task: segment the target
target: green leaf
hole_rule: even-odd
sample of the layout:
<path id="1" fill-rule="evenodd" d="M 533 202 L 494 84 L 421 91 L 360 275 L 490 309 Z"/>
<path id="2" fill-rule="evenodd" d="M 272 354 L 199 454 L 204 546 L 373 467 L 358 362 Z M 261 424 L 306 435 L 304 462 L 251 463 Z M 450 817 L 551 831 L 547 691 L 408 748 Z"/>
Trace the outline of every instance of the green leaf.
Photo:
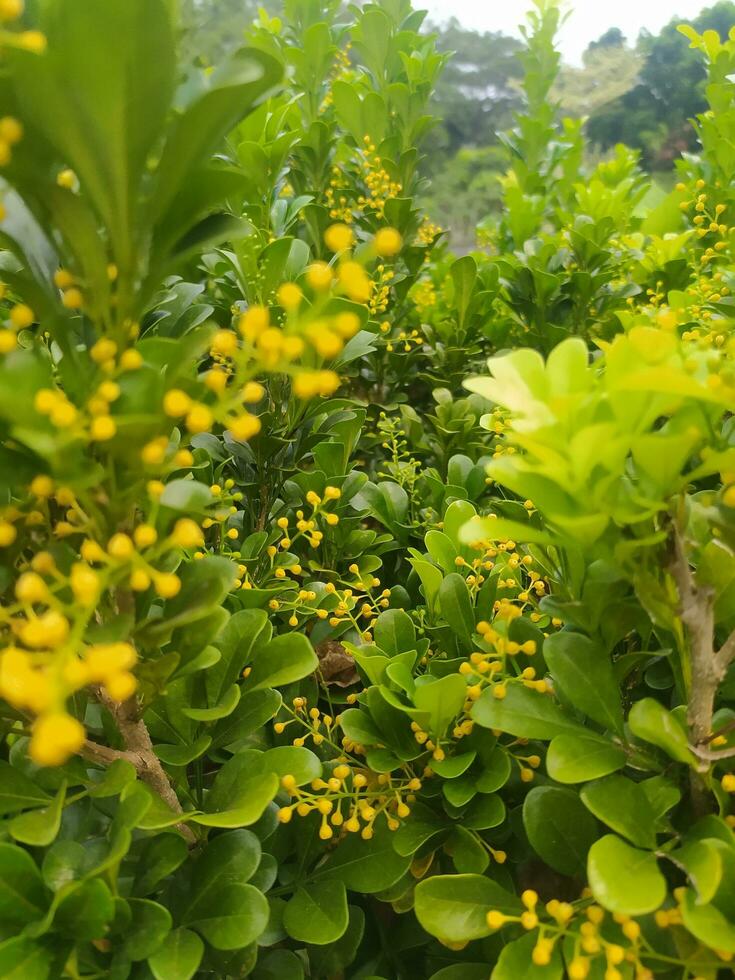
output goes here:
<path id="1" fill-rule="evenodd" d="M 345 885 L 338 881 L 310 882 L 298 888 L 285 907 L 283 915 L 283 925 L 289 935 L 297 941 L 320 945 L 334 942 L 342 936 L 348 926 L 348 911 Z"/>
<path id="2" fill-rule="evenodd" d="M 63 934 L 85 942 L 103 938 L 115 914 L 115 906 L 113 897 L 108 887 L 101 878 L 92 878 L 77 885 L 59 904 L 54 919 L 54 927 Z"/>
<path id="3" fill-rule="evenodd" d="M 502 731 L 515 736 L 533 739 L 551 739 L 560 734 L 585 734 L 585 729 L 566 714 L 549 695 L 539 693 L 520 684 L 514 683 L 508 685 L 506 696 L 502 701 L 494 698 L 491 689 L 487 689 L 473 707 L 470 715 L 481 726 Z"/>
<path id="4" fill-rule="evenodd" d="M 267 687 L 256 691 L 248 691 L 243 693 L 235 710 L 224 719 L 220 720 L 211 732 L 213 748 L 220 748 L 234 743 L 246 738 L 264 726 L 266 722 L 275 716 L 282 702 L 280 693 Z"/>
<path id="5" fill-rule="evenodd" d="M 137 897 L 141 897 L 151 892 L 158 884 L 186 861 L 188 854 L 188 849 L 185 839 L 178 833 L 161 833 L 143 842 L 138 858 L 133 883 L 133 894 Z"/>
<path id="6" fill-rule="evenodd" d="M 384 822 L 376 823 L 374 836 L 368 841 L 364 841 L 359 835 L 349 835 L 330 856 L 326 863 L 322 865 L 312 877 L 314 881 L 323 878 L 338 879 L 350 890 L 366 894 L 374 894 L 390 887 L 398 881 L 408 869 L 411 859 L 397 854 L 393 845 L 393 832 L 389 831 Z"/>
<path id="7" fill-rule="evenodd" d="M 61 839 L 55 842 L 45 853 L 42 865 L 42 874 L 45 885 L 54 891 L 58 891 L 70 882 L 82 877 L 87 867 L 87 851 L 78 841 Z"/>
<path id="8" fill-rule="evenodd" d="M 262 771 L 275 773 L 280 778 L 286 775 L 292 775 L 299 786 L 309 783 L 322 775 L 322 763 L 315 753 L 305 747 L 285 745 L 273 748 L 266 751 L 262 756 L 257 767 Z"/>
<path id="9" fill-rule="evenodd" d="M 495 747 L 489 755 L 482 759 L 483 769 L 475 779 L 476 790 L 481 793 L 494 793 L 505 785 L 510 777 L 511 770 L 510 754 L 501 747 Z M 433 769 L 435 764 L 431 763 Z"/>
<path id="10" fill-rule="evenodd" d="M 185 928 L 181 927 L 169 933 L 160 949 L 148 959 L 148 965 L 156 980 L 190 980 L 196 974 L 204 953 L 204 944 L 197 934 Z"/>
<path id="11" fill-rule="evenodd" d="M 606 835 L 595 842 L 589 850 L 587 869 L 589 885 L 597 902 L 611 912 L 633 915 L 645 915 L 658 909 L 666 897 L 666 882 L 658 867 L 655 854 L 634 848 L 615 835 Z"/>
<path id="12" fill-rule="evenodd" d="M 427 728 L 432 735 L 438 738 L 443 737 L 449 724 L 462 710 L 466 699 L 467 687 L 464 677 L 459 674 L 449 674 L 444 677 L 417 686 L 414 695 L 414 704 L 417 709 L 426 713 L 428 717 Z"/>
<path id="13" fill-rule="evenodd" d="M 171 915 L 165 907 L 156 902 L 147 899 L 129 898 L 128 903 L 131 914 L 131 921 L 126 931 L 124 944 L 122 948 L 125 956 L 132 961 L 139 961 L 147 959 L 160 948 L 171 929 L 172 921 Z"/>
<path id="14" fill-rule="evenodd" d="M 559 942 L 555 944 L 552 952 L 550 961 L 547 965 L 539 966 L 532 962 L 532 953 L 538 937 L 535 933 L 529 933 L 505 945 L 491 974 L 490 980 L 560 980 L 564 975 L 564 966 Z"/>
<path id="15" fill-rule="evenodd" d="M 512 916 L 520 913 L 521 905 L 517 898 L 508 892 L 490 878 L 474 874 L 459 875 L 437 875 L 420 881 L 415 890 L 415 914 L 423 928 L 431 935 L 443 942 L 464 943 L 487 936 L 492 932 L 486 921 L 487 912 L 493 909 Z"/>
<path id="16" fill-rule="evenodd" d="M 735 924 L 728 920 L 720 910 L 711 904 L 699 904 L 696 892 L 691 889 L 686 889 L 681 904 L 682 919 L 686 928 L 707 947 L 735 953 Z"/>
<path id="17" fill-rule="evenodd" d="M 235 709 L 240 699 L 240 688 L 237 683 L 233 683 L 228 690 L 225 691 L 219 704 L 213 707 L 207 708 L 196 708 L 182 707 L 181 711 L 185 716 L 197 721 L 207 722 L 217 720 L 231 715 Z"/>
<path id="18" fill-rule="evenodd" d="M 445 577 L 439 589 L 438 596 L 439 607 L 442 615 L 452 630 L 466 645 L 470 644 L 475 627 L 474 614 L 467 585 L 463 577 L 454 571 Z"/>
<path id="19" fill-rule="evenodd" d="M 645 698 L 634 704 L 629 714 L 628 723 L 631 731 L 639 738 L 657 746 L 675 760 L 692 765 L 694 758 L 688 747 L 687 737 L 682 727 L 673 715 L 654 698 Z"/>
<path id="20" fill-rule="evenodd" d="M 546 765 L 549 776 L 560 783 L 577 783 L 598 778 L 625 767 L 626 761 L 625 752 L 619 747 L 603 739 L 591 735 L 575 734 L 573 735 L 558 735 L 550 743 L 546 758 Z"/>
<path id="21" fill-rule="evenodd" d="M 465 524 L 460 533 L 460 540 L 467 545 L 479 540 L 500 541 L 512 540 L 518 543 L 531 543 L 549 546 L 555 544 L 555 539 L 548 532 L 543 531 L 532 525 L 497 517 L 475 517 Z"/>
<path id="22" fill-rule="evenodd" d="M 505 805 L 502 799 L 496 794 L 477 794 L 464 813 L 462 819 L 462 825 L 468 829 L 481 830 L 489 829 L 499 826 L 503 823 L 506 813 Z"/>
<path id="23" fill-rule="evenodd" d="M 454 304 L 457 311 L 459 326 L 463 327 L 467 313 L 472 297 L 477 276 L 477 265 L 474 259 L 469 254 L 453 261 L 449 270 L 454 288 Z"/>
<path id="24" fill-rule="evenodd" d="M 119 795 L 126 786 L 136 780 L 137 774 L 134 766 L 128 760 L 114 760 L 105 772 L 102 779 L 89 789 L 89 795 L 94 798 L 102 798 Z"/>
<path id="25" fill-rule="evenodd" d="M 404 821 L 394 835 L 394 849 L 399 855 L 407 857 L 414 854 L 428 841 L 448 832 L 449 824 L 446 818 L 419 801 L 414 804 L 411 811 L 410 819 Z"/>
<path id="26" fill-rule="evenodd" d="M 66 782 L 63 782 L 54 801 L 48 807 L 18 815 L 9 822 L 8 829 L 12 837 L 20 842 L 33 846 L 45 847 L 52 843 L 60 829 L 61 819 L 66 793 Z"/>
<path id="27" fill-rule="evenodd" d="M 175 511 L 187 514 L 204 514 L 214 499 L 209 486 L 194 479 L 179 479 L 168 482 L 159 499 L 160 505 Z"/>
<path id="28" fill-rule="evenodd" d="M 268 903 L 260 891 L 248 884 L 233 883 L 225 885 L 206 897 L 195 900 L 185 914 L 184 924 L 196 929 L 215 949 L 224 950 L 240 949 L 257 940 L 267 926 L 269 915 Z"/>
<path id="29" fill-rule="evenodd" d="M 0 976 L 5 980 L 49 980 L 54 959 L 53 953 L 50 949 L 23 937 L 16 937 L 0 943 Z"/>
<path id="30" fill-rule="evenodd" d="M 4 760 L 0 760 L 0 816 L 24 809 L 48 804 L 51 798 L 32 780 L 16 767 Z"/>
<path id="31" fill-rule="evenodd" d="M 252 980 L 304 980 L 304 971 L 302 962 L 296 954 L 290 950 L 284 949 L 274 949 L 266 954 L 262 959 L 259 957 L 257 966 L 252 975 Z"/>
<path id="32" fill-rule="evenodd" d="M 259 773 L 243 779 L 234 786 L 226 783 L 228 762 L 218 774 L 206 802 L 208 808 L 206 813 L 198 813 L 191 819 L 200 824 L 206 826 L 232 828 L 249 826 L 257 821 L 278 791 L 279 783 L 277 776 L 272 773 Z"/>
<path id="33" fill-rule="evenodd" d="M 376 619 L 374 623 L 374 643 L 382 651 L 391 656 L 416 649 L 416 637 L 414 625 L 409 615 L 401 609 L 389 609 L 382 612 Z"/>
<path id="34" fill-rule="evenodd" d="M 718 844 L 705 839 L 700 841 L 694 840 L 669 853 L 671 860 L 679 866 L 683 866 L 689 878 L 696 890 L 699 904 L 710 902 L 714 897 L 720 885 L 723 875 L 723 863 Z"/>
<path id="35" fill-rule="evenodd" d="M 209 735 L 203 735 L 191 744 L 176 745 L 158 744 L 154 746 L 154 750 L 159 759 L 167 765 L 176 766 L 186 766 L 205 753 L 213 741 Z"/>
<path id="36" fill-rule="evenodd" d="M 656 845 L 656 816 L 644 790 L 640 785 L 621 775 L 612 775 L 596 781 L 589 783 L 580 791 L 581 799 L 589 811 L 604 823 L 639 847 L 654 849 Z"/>
<path id="37" fill-rule="evenodd" d="M 523 822 L 529 841 L 536 852 L 551 868 L 565 875 L 577 875 L 584 872 L 588 851 L 598 836 L 596 822 L 587 811 L 576 793 L 570 790 L 548 786 L 532 788 L 526 797 L 523 806 Z"/>
<path id="38" fill-rule="evenodd" d="M 40 872 L 29 854 L 17 846 L 7 843 L 0 843 L 0 923 L 8 925 L 24 925 L 41 917 L 44 913 L 48 903 Z"/>
<path id="39" fill-rule="evenodd" d="M 549 636 L 544 643 L 543 652 L 546 661 L 557 684 L 573 705 L 606 729 L 622 734 L 623 728 L 623 716 L 618 684 L 608 655 L 584 635 L 567 631 L 560 631 Z"/>
<path id="40" fill-rule="evenodd" d="M 261 857 L 261 848 L 259 839 L 250 831 L 242 829 L 214 837 L 208 844 L 203 854 L 195 863 L 191 883 L 193 901 L 203 907 L 225 886 L 231 884 L 244 884 L 250 881 L 258 867 Z"/>
<path id="41" fill-rule="evenodd" d="M 318 658 L 308 639 L 302 633 L 289 633 L 277 637 L 270 642 L 258 648 L 253 657 L 251 671 L 244 685 L 248 692 L 264 688 L 282 686 L 302 679 L 315 672 L 318 667 Z"/>

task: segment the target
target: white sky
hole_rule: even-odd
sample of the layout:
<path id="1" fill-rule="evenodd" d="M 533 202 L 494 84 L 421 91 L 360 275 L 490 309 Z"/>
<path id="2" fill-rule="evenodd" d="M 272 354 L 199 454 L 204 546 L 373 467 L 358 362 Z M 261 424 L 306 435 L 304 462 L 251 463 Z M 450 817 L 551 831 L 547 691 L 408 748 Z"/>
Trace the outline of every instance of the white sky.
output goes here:
<path id="1" fill-rule="evenodd" d="M 579 64 L 582 53 L 591 40 L 595 40 L 610 27 L 619 27 L 633 42 L 643 26 L 654 33 L 675 16 L 685 20 L 694 16 L 706 6 L 712 6 L 713 0 L 598 0 L 572 0 L 573 11 L 560 33 L 560 45 L 565 61 Z M 517 25 L 523 21 L 530 4 L 529 0 L 414 0 L 414 7 L 428 10 L 431 19 L 440 23 L 455 15 L 464 26 L 476 29 L 517 33 Z"/>

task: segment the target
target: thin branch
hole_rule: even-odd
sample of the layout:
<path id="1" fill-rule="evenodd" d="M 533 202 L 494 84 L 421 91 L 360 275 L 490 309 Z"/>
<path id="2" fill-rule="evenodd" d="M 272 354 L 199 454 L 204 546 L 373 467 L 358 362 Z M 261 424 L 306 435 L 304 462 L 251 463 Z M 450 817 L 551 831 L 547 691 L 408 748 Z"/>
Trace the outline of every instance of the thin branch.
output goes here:
<path id="1" fill-rule="evenodd" d="M 733 631 L 723 645 L 716 654 L 716 661 L 719 669 L 724 673 L 735 658 L 735 629 Z"/>
<path id="2" fill-rule="evenodd" d="M 121 703 L 114 701 L 100 688 L 96 693 L 99 700 L 110 712 L 115 721 L 126 748 L 122 751 L 109 748 L 90 741 L 85 742 L 81 754 L 92 761 L 107 765 L 119 759 L 129 761 L 135 768 L 140 779 L 146 783 L 168 806 L 174 813 L 183 814 L 183 809 L 171 782 L 154 750 L 148 729 L 140 715 L 137 700 L 134 696 Z M 182 822 L 175 826 L 190 844 L 194 844 L 197 839 L 191 828 Z"/>
<path id="3" fill-rule="evenodd" d="M 694 746 L 690 745 L 689 748 L 698 758 L 713 762 L 735 757 L 735 747 L 719 750 L 711 750 L 705 749 L 699 746 Z"/>

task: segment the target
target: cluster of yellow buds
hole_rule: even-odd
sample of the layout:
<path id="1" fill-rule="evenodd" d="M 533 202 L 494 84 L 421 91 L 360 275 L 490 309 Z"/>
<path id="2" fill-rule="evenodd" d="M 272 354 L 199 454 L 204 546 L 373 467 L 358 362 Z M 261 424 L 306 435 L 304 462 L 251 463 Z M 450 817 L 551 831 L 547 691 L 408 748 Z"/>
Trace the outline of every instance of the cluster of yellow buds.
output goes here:
<path id="1" fill-rule="evenodd" d="M 0 166 L 5 166 L 10 163 L 12 156 L 12 147 L 21 141 L 23 137 L 23 127 L 20 121 L 14 117 L 10 116 L 5 116 L 0 118 Z"/>
<path id="2" fill-rule="evenodd" d="M 47 40 L 44 34 L 36 30 L 25 30 L 17 32 L 12 32 L 3 28 L 0 32 L 0 45 L 7 47 L 13 47 L 28 51 L 34 54 L 41 54 L 46 50 Z M 25 8 L 25 0 L 0 0 L 0 23 L 4 24 L 16 21 L 22 16 Z M 9 163 L 9 159 L 3 162 Z"/>
<path id="3" fill-rule="evenodd" d="M 325 203 L 332 218 L 352 224 L 358 214 L 384 219 L 386 202 L 400 196 L 402 189 L 401 182 L 390 175 L 370 136 L 365 135 L 362 146 L 357 148 L 356 159 L 341 166 L 334 164 L 329 184 L 325 192 Z"/>
<path id="4" fill-rule="evenodd" d="M 541 693 L 548 693 L 549 689 L 545 681 L 537 678 L 535 668 L 529 666 L 517 670 L 508 663 L 521 654 L 531 658 L 536 652 L 536 641 L 530 640 L 519 643 L 508 638 L 504 622 L 496 620 L 494 626 L 485 621 L 478 622 L 476 629 L 480 638 L 477 649 L 459 667 L 459 672 L 471 683 L 468 689 L 468 700 L 472 702 L 478 699 L 486 687 L 491 687 L 493 696 L 499 700 L 506 698 L 508 683 L 520 683 Z"/>
<path id="5" fill-rule="evenodd" d="M 365 187 L 365 193 L 358 196 L 356 205 L 364 211 L 374 211 L 378 217 L 383 217 L 386 203 L 402 194 L 402 186 L 400 182 L 390 176 L 385 167 L 375 145 L 369 135 L 365 135 L 363 139 L 363 146 L 360 151 L 360 161 L 361 177 Z"/>
<path id="6" fill-rule="evenodd" d="M 294 777 L 288 774 L 282 778 L 282 786 L 294 802 L 280 808 L 278 816 L 281 822 L 288 823 L 295 814 L 304 818 L 313 812 L 321 814 L 320 838 L 325 841 L 333 838 L 336 830 L 339 834 L 359 833 L 365 841 L 373 837 L 376 820 L 383 816 L 389 829 L 395 831 L 410 813 L 415 794 L 421 787 L 421 782 L 417 777 L 404 773 L 399 775 L 374 772 L 351 761 L 345 756 L 340 756 L 332 764 L 332 773 L 328 779 L 318 778 L 311 782 L 309 789 L 299 788 Z"/>
<path id="7" fill-rule="evenodd" d="M 388 353 L 392 353 L 397 350 L 406 353 L 410 353 L 421 348 L 424 343 L 425 339 L 418 329 L 414 329 L 409 332 L 402 330 L 394 333 L 391 325 L 389 321 L 384 321 L 380 326 L 380 330 L 382 334 L 387 335 L 386 339 L 385 348 Z"/>
<path id="8" fill-rule="evenodd" d="M 525 911 L 513 916 L 493 909 L 486 914 L 488 928 L 498 930 L 509 924 L 518 924 L 529 932 L 537 930 L 537 938 L 531 956 L 534 965 L 542 967 L 550 964 L 556 944 L 565 941 L 565 957 L 571 941 L 571 958 L 567 960 L 566 975 L 572 980 L 586 980 L 591 976 L 602 976 L 606 980 L 622 980 L 634 970 L 636 980 L 653 980 L 655 973 L 644 962 L 651 948 L 643 937 L 640 924 L 630 915 L 619 913 L 610 914 L 600 906 L 590 901 L 589 891 L 585 890 L 579 901 L 573 903 L 552 899 L 541 906 L 537 892 L 529 888 L 520 895 Z M 673 907 L 655 913 L 655 922 L 661 930 L 682 923 L 680 909 Z M 731 953 L 714 950 L 721 962 L 728 962 L 733 958 Z M 681 895 L 686 889 L 675 889 Z M 679 962 L 671 957 L 667 962 Z"/>
<path id="9" fill-rule="evenodd" d="M 426 320 L 437 305 L 437 295 L 436 288 L 432 280 L 428 277 L 424 276 L 418 280 L 412 287 L 410 294 L 418 314 L 422 319 Z"/>
<path id="10" fill-rule="evenodd" d="M 438 236 L 442 234 L 443 230 L 439 225 L 431 221 L 429 217 L 425 216 L 419 228 L 417 235 L 417 241 L 419 245 L 430 246 L 434 243 Z"/>

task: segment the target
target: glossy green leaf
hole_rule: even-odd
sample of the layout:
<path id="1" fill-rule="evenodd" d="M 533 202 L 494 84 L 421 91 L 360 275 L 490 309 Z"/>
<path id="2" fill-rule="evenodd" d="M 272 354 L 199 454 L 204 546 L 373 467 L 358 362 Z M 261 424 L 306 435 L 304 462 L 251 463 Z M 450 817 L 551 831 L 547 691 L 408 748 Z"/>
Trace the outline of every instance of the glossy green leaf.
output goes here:
<path id="1" fill-rule="evenodd" d="M 323 946 L 340 938 L 348 927 L 348 913 L 346 893 L 344 885 L 341 881 L 323 881 L 310 883 L 298 888 L 284 909 L 283 924 L 288 934 L 295 940 Z"/>
<path id="2" fill-rule="evenodd" d="M 196 974 L 204 953 L 204 944 L 197 934 L 188 929 L 181 927 L 170 932 L 163 944 L 148 960 L 148 965 L 156 980 L 190 980 Z"/>
<path id="3" fill-rule="evenodd" d="M 431 935 L 445 942 L 463 943 L 489 935 L 492 931 L 486 921 L 487 912 L 493 910 L 513 915 L 519 914 L 520 901 L 490 878 L 474 874 L 459 875 L 438 875 L 422 880 L 415 888 L 415 913 L 422 927 Z"/>
<path id="4" fill-rule="evenodd" d="M 666 896 L 666 882 L 659 868 L 654 854 L 632 847 L 616 835 L 606 835 L 595 842 L 590 849 L 588 856 L 587 870 L 589 885 L 597 902 L 611 912 L 633 915 L 644 915 L 659 909 Z"/>
<path id="5" fill-rule="evenodd" d="M 138 961 L 147 959 L 161 947 L 171 929 L 172 921 L 170 912 L 161 904 L 147 899 L 132 898 L 127 900 L 131 915 L 131 920 L 126 932 L 124 946 L 125 955 L 131 960 Z"/>
<path id="6" fill-rule="evenodd" d="M 40 918 L 44 913 L 48 902 L 39 870 L 28 852 L 12 844 L 0 842 L 0 923 L 10 926 L 26 924 Z"/>
<path id="7" fill-rule="evenodd" d="M 562 980 L 565 974 L 561 951 L 559 942 L 555 944 L 552 952 L 550 961 L 547 965 L 539 966 L 533 963 L 532 954 L 537 938 L 536 933 L 530 933 L 512 941 L 503 947 L 497 962 L 490 976 L 490 980 Z"/>
<path id="8" fill-rule="evenodd" d="M 491 689 L 487 689 L 473 707 L 471 713 L 472 718 L 481 726 L 506 732 L 511 735 L 533 739 L 551 739 L 560 734 L 585 734 L 584 728 L 566 714 L 560 706 L 549 696 L 514 683 L 508 685 L 506 696 L 502 701 L 494 698 Z"/>
<path id="9" fill-rule="evenodd" d="M 6 761 L 0 759 L 0 816 L 28 808 L 47 805 L 51 798 L 31 779 L 20 770 Z"/>
<path id="10" fill-rule="evenodd" d="M 621 775 L 611 775 L 604 778 L 587 784 L 580 792 L 581 799 L 588 810 L 604 823 L 639 847 L 654 849 L 656 845 L 656 816 L 645 792 L 640 785 Z"/>
<path id="11" fill-rule="evenodd" d="M 264 896 L 255 888 L 248 884 L 233 883 L 224 885 L 215 892 L 199 896 L 187 909 L 183 924 L 197 930 L 216 950 L 233 950 L 241 948 L 256 940 L 266 928 L 269 915 L 268 904 Z"/>
<path id="12" fill-rule="evenodd" d="M 546 765 L 549 776 L 561 783 L 571 784 L 599 778 L 624 767 L 626 762 L 625 752 L 619 747 L 604 739 L 584 734 L 559 735 L 552 739 L 546 757 Z"/>
<path id="13" fill-rule="evenodd" d="M 49 845 L 56 837 L 59 831 L 66 793 L 66 783 L 63 782 L 54 801 L 44 808 L 35 810 L 15 816 L 9 823 L 8 828 L 11 835 L 17 841 L 33 846 L 43 847 Z"/>
<path id="14" fill-rule="evenodd" d="M 526 797 L 523 806 L 523 822 L 531 846 L 547 865 L 562 874 L 575 875 L 583 873 L 590 848 L 598 836 L 597 824 L 583 805 L 577 793 L 570 790 L 549 786 L 533 787 Z"/>
<path id="15" fill-rule="evenodd" d="M 257 649 L 253 655 L 251 672 L 245 682 L 245 688 L 248 692 L 269 687 L 277 687 L 297 681 L 313 673 L 318 668 L 318 659 L 308 639 L 301 633 L 288 633 L 277 637 L 270 642 Z"/>
<path id="16" fill-rule="evenodd" d="M 689 749 L 686 733 L 673 715 L 657 701 L 651 698 L 645 698 L 634 704 L 629 714 L 628 722 L 631 730 L 637 737 L 658 746 L 668 755 L 678 761 L 691 764 L 694 758 Z"/>
<path id="17" fill-rule="evenodd" d="M 623 716 L 618 684 L 614 674 L 610 658 L 604 650 L 582 634 L 564 630 L 553 634 L 545 640 L 543 650 L 545 659 L 557 684 L 576 708 L 582 711 L 604 728 L 622 735 L 623 725 Z"/>

